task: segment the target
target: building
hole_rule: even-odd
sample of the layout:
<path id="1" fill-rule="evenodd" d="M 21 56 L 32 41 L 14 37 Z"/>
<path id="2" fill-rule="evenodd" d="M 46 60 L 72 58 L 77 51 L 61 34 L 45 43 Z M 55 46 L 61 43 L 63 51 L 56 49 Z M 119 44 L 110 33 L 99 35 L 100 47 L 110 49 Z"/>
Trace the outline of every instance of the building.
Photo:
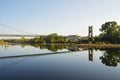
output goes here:
<path id="1" fill-rule="evenodd" d="M 69 35 L 68 38 L 68 40 L 73 41 L 78 41 L 82 38 L 80 36 L 76 35 Z"/>

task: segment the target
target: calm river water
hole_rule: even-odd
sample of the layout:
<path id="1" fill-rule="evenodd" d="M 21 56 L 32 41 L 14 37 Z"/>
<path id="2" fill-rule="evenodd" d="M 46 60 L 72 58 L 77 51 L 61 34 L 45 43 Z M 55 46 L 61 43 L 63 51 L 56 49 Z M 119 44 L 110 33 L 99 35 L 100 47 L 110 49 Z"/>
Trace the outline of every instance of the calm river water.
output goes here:
<path id="1" fill-rule="evenodd" d="M 69 48 L 68 50 L 69 46 L 55 45 L 48 45 L 50 46 L 42 45 L 12 45 L 2 46 L 1 44 L 0 49 L 0 80 L 120 80 L 120 49 L 104 49 L 98 50 L 100 49 L 95 50 L 93 49 L 77 51 L 70 51 Z"/>

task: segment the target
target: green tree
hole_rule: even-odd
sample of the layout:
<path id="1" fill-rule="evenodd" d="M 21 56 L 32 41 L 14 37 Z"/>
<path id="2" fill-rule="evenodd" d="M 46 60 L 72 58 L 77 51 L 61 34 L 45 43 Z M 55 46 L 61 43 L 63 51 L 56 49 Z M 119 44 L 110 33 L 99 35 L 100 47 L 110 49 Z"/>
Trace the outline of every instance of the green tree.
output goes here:
<path id="1" fill-rule="evenodd" d="M 40 36 L 39 39 L 40 44 L 41 43 L 45 43 L 46 41 L 46 36 Z"/>
<path id="2" fill-rule="evenodd" d="M 118 23 L 114 21 L 110 22 L 107 22 L 101 26 L 100 31 L 102 32 L 99 36 L 101 40 L 101 41 L 105 41 L 113 43 L 120 43 L 120 26 L 116 24 Z"/>
<path id="3" fill-rule="evenodd" d="M 47 35 L 49 36 L 58 36 L 58 34 L 56 33 L 52 33 L 52 34 Z"/>
<path id="4" fill-rule="evenodd" d="M 39 43 L 40 41 L 38 37 L 35 38 L 35 43 Z"/>

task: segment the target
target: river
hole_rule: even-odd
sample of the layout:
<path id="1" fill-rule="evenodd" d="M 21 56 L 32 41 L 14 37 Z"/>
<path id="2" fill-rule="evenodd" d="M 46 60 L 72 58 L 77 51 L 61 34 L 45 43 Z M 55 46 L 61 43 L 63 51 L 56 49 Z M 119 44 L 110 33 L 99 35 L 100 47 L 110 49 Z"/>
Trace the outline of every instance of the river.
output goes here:
<path id="1" fill-rule="evenodd" d="M 35 44 L 37 45 L 26 45 L 22 44 L 24 45 L 1 45 L 0 48 L 0 80 L 120 80 L 120 49 L 92 49 L 77 51 L 73 51 L 69 50 L 69 46 L 61 45 L 48 45 L 50 46 Z"/>

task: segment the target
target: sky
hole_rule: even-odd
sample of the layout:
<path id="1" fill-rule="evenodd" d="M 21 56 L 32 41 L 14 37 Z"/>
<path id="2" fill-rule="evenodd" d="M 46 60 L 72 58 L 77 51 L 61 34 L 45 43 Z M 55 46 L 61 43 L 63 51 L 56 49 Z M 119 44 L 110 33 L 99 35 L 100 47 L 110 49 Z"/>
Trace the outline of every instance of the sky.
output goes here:
<path id="1" fill-rule="evenodd" d="M 93 25 L 93 33 L 94 35 L 98 35 L 100 34 L 99 29 L 103 23 L 110 21 L 117 21 L 118 25 L 120 21 L 120 0 L 0 0 L 0 34 L 18 34 L 27 33 L 43 35 L 47 35 L 53 33 L 57 33 L 60 35 L 74 35 L 87 36 L 88 34 L 88 26 Z"/>

